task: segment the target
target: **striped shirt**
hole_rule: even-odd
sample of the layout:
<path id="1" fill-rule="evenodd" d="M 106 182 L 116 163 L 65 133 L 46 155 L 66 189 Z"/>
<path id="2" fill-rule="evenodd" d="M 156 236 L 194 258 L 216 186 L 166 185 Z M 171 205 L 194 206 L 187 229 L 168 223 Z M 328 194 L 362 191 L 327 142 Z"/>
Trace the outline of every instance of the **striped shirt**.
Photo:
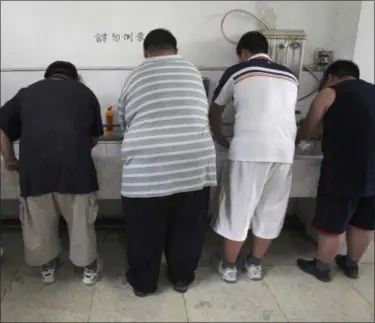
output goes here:
<path id="1" fill-rule="evenodd" d="M 229 151 L 229 158 L 236 161 L 263 162 L 292 163 L 294 158 L 296 127 L 295 112 L 298 90 L 298 82 L 296 78 L 287 67 L 272 62 L 266 54 L 259 54 L 252 57 L 248 61 L 237 64 L 227 69 L 223 75 L 215 92 L 213 100 L 218 106 L 224 106 L 233 99 L 235 113 L 234 134 Z"/>
<path id="2" fill-rule="evenodd" d="M 193 191 L 216 185 L 216 158 L 214 144 L 209 130 L 208 119 L 208 103 L 200 72 L 191 64 L 187 62 L 177 55 L 148 58 L 132 72 L 125 83 L 118 104 L 119 120 L 124 133 L 124 137 L 121 149 L 123 164 L 121 195 L 127 197 L 143 198 L 165 196 L 183 192 Z"/>

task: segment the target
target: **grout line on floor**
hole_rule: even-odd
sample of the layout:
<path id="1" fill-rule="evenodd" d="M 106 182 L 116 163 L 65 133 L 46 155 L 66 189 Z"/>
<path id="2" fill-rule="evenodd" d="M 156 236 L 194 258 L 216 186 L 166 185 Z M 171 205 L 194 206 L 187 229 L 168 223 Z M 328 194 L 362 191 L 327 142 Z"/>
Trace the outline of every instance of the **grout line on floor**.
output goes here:
<path id="1" fill-rule="evenodd" d="M 3 295 L 1 295 L 1 299 L 0 300 L 2 301 L 4 297 L 8 294 L 9 289 L 15 280 L 20 270 L 21 266 L 20 264 L 15 271 L 15 273 L 13 277 L 8 284 L 4 291 Z"/>
<path id="2" fill-rule="evenodd" d="M 85 322 L 90 322 L 92 307 L 93 307 L 93 303 L 96 291 L 96 284 L 94 284 L 93 289 L 92 298 L 88 314 L 87 321 Z"/>
<path id="3" fill-rule="evenodd" d="M 190 322 L 190 320 L 188 314 L 186 302 L 185 295 L 182 295 L 184 303 L 185 312 L 186 318 L 187 321 L 185 322 Z"/>
<path id="4" fill-rule="evenodd" d="M 272 297 L 276 303 L 278 307 L 283 315 L 286 321 L 286 322 L 290 322 L 287 316 L 284 311 L 283 311 L 281 306 L 277 300 L 275 295 L 274 295 L 269 287 L 269 286 L 266 281 L 267 280 L 263 280 L 263 283 L 264 281 L 266 287 L 270 293 Z"/>
<path id="5" fill-rule="evenodd" d="M 349 281 L 344 282 L 346 283 L 358 293 L 356 294 L 359 294 L 366 302 L 367 303 L 372 307 L 374 307 L 374 304 L 371 303 L 371 301 L 369 301 L 365 295 L 359 291 L 355 285 L 350 283 Z"/>

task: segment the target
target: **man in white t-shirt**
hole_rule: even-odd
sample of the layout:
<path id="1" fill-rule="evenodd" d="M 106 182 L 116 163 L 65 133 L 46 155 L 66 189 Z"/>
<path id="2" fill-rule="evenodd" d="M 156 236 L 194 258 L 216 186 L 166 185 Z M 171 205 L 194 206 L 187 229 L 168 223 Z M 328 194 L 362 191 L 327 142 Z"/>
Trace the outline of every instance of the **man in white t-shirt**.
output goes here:
<path id="1" fill-rule="evenodd" d="M 292 166 L 294 154 L 296 130 L 295 110 L 297 99 L 298 81 L 287 67 L 272 62 L 267 54 L 269 45 L 266 38 L 261 33 L 252 31 L 242 36 L 236 50 L 240 62 L 225 71 L 216 89 L 210 111 L 210 124 L 215 141 L 221 145 L 229 148 L 229 162 L 227 171 L 220 186 L 218 217 L 213 222 L 213 230 L 224 238 L 224 256 L 216 262 L 218 271 L 224 281 L 233 282 L 237 281 L 237 272 L 236 263 L 238 255 L 247 237 L 248 229 L 252 228 L 253 238 L 252 251 L 246 260 L 244 266 L 250 279 L 261 280 L 263 275 L 261 261 L 268 249 L 272 240 L 278 237 L 283 226 L 292 179 Z M 235 111 L 234 136 L 230 144 L 221 131 L 221 115 L 225 107 L 232 99 Z"/>

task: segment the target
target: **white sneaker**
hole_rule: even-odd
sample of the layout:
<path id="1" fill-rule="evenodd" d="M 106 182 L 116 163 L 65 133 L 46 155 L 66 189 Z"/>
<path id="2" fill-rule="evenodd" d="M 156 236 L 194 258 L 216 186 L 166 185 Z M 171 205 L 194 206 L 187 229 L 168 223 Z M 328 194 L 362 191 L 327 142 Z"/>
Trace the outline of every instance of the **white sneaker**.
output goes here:
<path id="1" fill-rule="evenodd" d="M 222 259 L 218 257 L 214 257 L 212 261 L 212 264 L 214 268 L 219 274 L 222 280 L 229 283 L 233 283 L 237 282 L 237 269 L 236 267 L 230 268 L 224 268 Z"/>
<path id="2" fill-rule="evenodd" d="M 92 269 L 85 267 L 84 270 L 82 282 L 86 285 L 93 285 L 100 277 L 102 270 L 103 265 L 101 260 L 98 259 L 96 262 L 97 266 L 96 269 Z"/>
<path id="3" fill-rule="evenodd" d="M 49 263 L 40 267 L 40 271 L 43 283 L 46 284 L 50 284 L 56 281 L 56 275 L 57 261 L 53 261 Z"/>
<path id="4" fill-rule="evenodd" d="M 262 265 L 257 265 L 249 264 L 245 261 L 244 267 L 247 273 L 247 277 L 252 280 L 254 281 L 258 281 L 262 280 L 263 276 L 263 270 Z"/>

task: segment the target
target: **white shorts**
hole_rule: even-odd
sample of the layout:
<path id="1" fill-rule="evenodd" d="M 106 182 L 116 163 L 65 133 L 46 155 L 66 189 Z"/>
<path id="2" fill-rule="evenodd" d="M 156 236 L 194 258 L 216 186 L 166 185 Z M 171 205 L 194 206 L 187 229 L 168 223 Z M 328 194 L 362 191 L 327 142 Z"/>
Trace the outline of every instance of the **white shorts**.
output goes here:
<path id="1" fill-rule="evenodd" d="M 245 241 L 250 227 L 254 236 L 265 239 L 275 239 L 279 235 L 283 225 L 288 204 L 292 178 L 292 164 L 287 164 L 281 163 L 229 161 L 224 168 L 218 188 L 218 214 L 216 219 L 212 221 L 213 230 L 220 235 L 232 241 Z"/>

